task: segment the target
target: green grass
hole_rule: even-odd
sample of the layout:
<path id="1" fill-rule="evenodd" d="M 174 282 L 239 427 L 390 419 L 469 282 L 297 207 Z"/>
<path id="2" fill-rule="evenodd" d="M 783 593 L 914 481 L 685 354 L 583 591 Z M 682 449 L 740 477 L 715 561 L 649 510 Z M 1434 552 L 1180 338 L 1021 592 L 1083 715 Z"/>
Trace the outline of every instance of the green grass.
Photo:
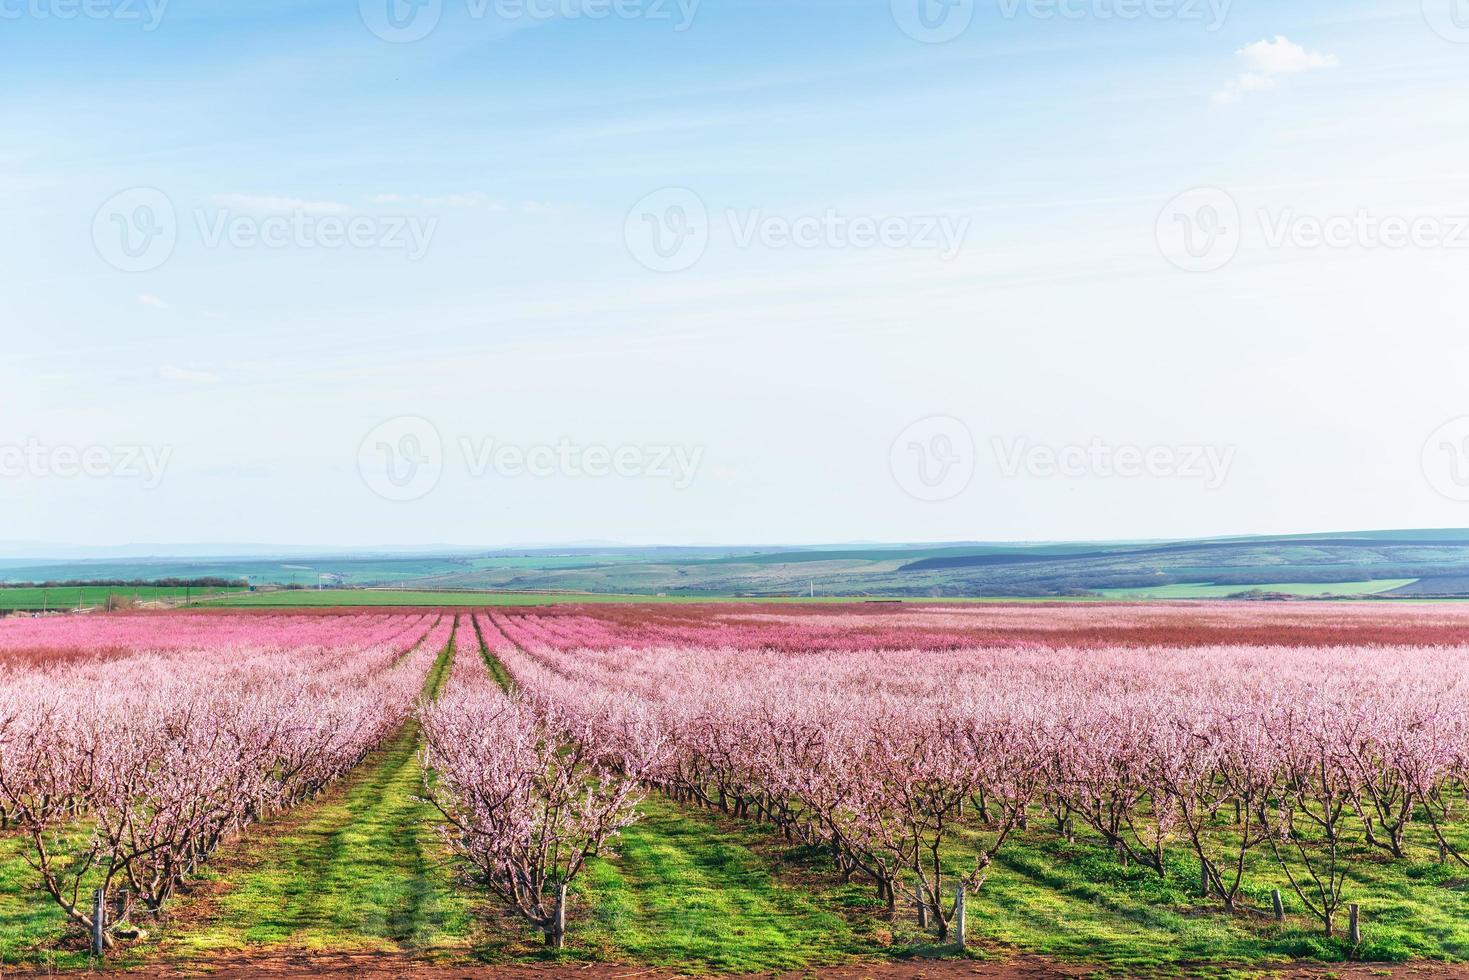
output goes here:
<path id="1" fill-rule="evenodd" d="M 240 588 L 218 588 L 139 586 L 81 586 L 44 588 L 32 587 L 0 587 L 0 610 L 14 610 L 31 611 L 83 608 L 101 606 L 111 597 L 147 602 L 161 600 L 183 600 L 187 598 L 234 593 L 245 594 Z"/>
<path id="2" fill-rule="evenodd" d="M 791 846 L 766 827 L 681 807 L 656 797 L 643 805 L 643 822 L 625 831 L 615 857 L 592 863 L 575 896 L 570 937 L 579 954 L 694 971 L 735 972 L 805 969 L 850 959 L 945 954 L 917 927 L 912 909 L 900 904 L 899 922 L 886 922 L 869 883 L 837 881 L 825 854 Z M 1351 953 L 1341 936 L 1329 941 L 1306 913 L 1266 849 L 1252 853 L 1244 903 L 1268 910 L 1271 887 L 1283 889 L 1288 916 L 1284 926 L 1259 916 L 1225 914 L 1219 901 L 1197 896 L 1197 864 L 1181 846 L 1170 850 L 1166 878 L 1138 865 L 1123 868 L 1110 850 L 1083 836 L 1073 844 L 1035 824 L 1002 852 L 985 886 L 970 899 L 968 937 L 983 956 L 1027 952 L 1127 971 L 1200 972 L 1213 977 L 1221 966 L 1262 967 L 1302 958 L 1341 961 Z M 1419 826 L 1413 863 L 1389 861 L 1364 850 L 1354 856 L 1346 894 L 1363 908 L 1364 940 L 1356 958 L 1390 962 L 1423 959 L 1469 962 L 1469 869 L 1435 863 Z M 946 850 L 950 868 L 972 867 L 974 838 L 961 834 Z M 1469 828 L 1460 827 L 1460 841 L 1469 846 Z M 509 953 L 530 954 L 528 944 Z"/>
<path id="3" fill-rule="evenodd" d="M 556 956 L 541 948 L 538 935 L 512 915 L 488 915 L 476 924 L 469 915 L 477 899 L 462 894 L 447 901 L 461 911 L 435 931 L 382 928 L 393 916 L 360 917 L 361 897 L 310 912 L 306 929 L 293 922 L 288 945 L 349 950 L 423 951 L 432 942 L 440 954 L 495 963 L 602 960 L 699 973 L 810 969 L 845 961 L 946 953 L 917 928 L 911 909 L 901 905 L 899 922 L 887 923 L 867 882 L 839 883 L 823 854 L 788 844 L 767 826 L 685 808 L 655 796 L 642 804 L 642 821 L 624 832 L 611 855 L 593 861 L 573 890 L 567 950 Z M 1165 879 L 1140 866 L 1122 867 L 1110 851 L 1084 837 L 1072 844 L 1034 825 L 1004 850 L 982 891 L 970 900 L 969 937 L 982 956 L 1026 952 L 1125 970 L 1216 974 L 1219 965 L 1261 967 L 1298 958 L 1342 959 L 1348 953 L 1342 940 L 1327 941 L 1287 889 L 1288 923 L 1224 914 L 1218 902 L 1195 895 L 1197 869 L 1189 855 L 1175 847 Z M 1432 863 L 1421 846 L 1412 864 L 1383 861 L 1375 854 L 1357 854 L 1348 891 L 1363 907 L 1365 941 L 1358 958 L 1395 962 L 1416 958 L 1469 961 L 1469 870 Z M 287 886 L 255 887 L 252 901 L 228 908 L 231 924 L 277 946 L 285 936 L 269 924 L 299 906 Z M 1286 885 L 1266 851 L 1253 854 L 1246 904 L 1267 908 L 1269 888 Z M 215 931 L 213 944 L 197 933 L 174 951 L 198 954 L 244 946 L 237 934 Z M 383 884 L 368 854 L 358 853 L 350 870 L 370 902 Z M 970 841 L 961 833 L 945 852 L 952 868 L 972 862 Z M 302 851 L 293 831 L 270 844 L 273 866 L 282 866 L 277 850 Z M 411 875 L 390 852 L 376 860 L 394 882 Z M 290 861 L 283 878 L 318 881 L 308 862 Z M 327 891 L 340 895 L 348 864 Z M 374 846 L 403 850 L 403 844 L 380 840 Z"/>
<path id="4" fill-rule="evenodd" d="M 215 907 L 207 922 L 169 939 L 167 952 L 187 956 L 248 948 L 275 947 L 312 950 L 446 952 L 467 948 L 471 904 L 453 888 L 445 854 L 434 832 L 434 812 L 415 797 L 421 786 L 416 731 L 406 731 L 336 793 L 301 814 L 251 835 L 237 868 L 221 868 L 224 891 L 210 903 Z"/>
<path id="5" fill-rule="evenodd" d="M 701 814 L 692 814 L 656 797 L 642 804 L 642 821 L 623 833 L 614 856 L 592 862 L 577 889 L 569 937 L 578 946 L 605 957 L 684 970 L 735 972 L 800 969 L 858 958 L 879 959 L 885 952 L 869 930 L 856 927 L 847 920 L 840 897 L 827 890 L 784 883 L 772 874 L 771 862 L 754 849 L 770 842 L 758 828 L 730 823 L 720 825 Z"/>
<path id="6" fill-rule="evenodd" d="M 1112 588 L 1095 590 L 1108 599 L 1193 599 L 1222 598 L 1246 592 L 1257 591 L 1305 597 L 1372 595 L 1388 592 L 1413 583 L 1417 579 L 1395 579 L 1334 583 L 1285 583 L 1250 585 L 1218 585 L 1210 583 L 1187 583 L 1137 588 Z"/>
<path id="7" fill-rule="evenodd" d="M 12 964 L 23 963 L 62 967 L 84 966 L 88 959 L 82 945 L 65 949 L 68 929 L 65 916 L 52 899 L 41 891 L 38 877 L 24 858 L 31 844 L 29 838 L 10 833 L 0 838 L 0 963 Z"/>
<path id="8" fill-rule="evenodd" d="M 1261 917 L 1225 914 L 1220 901 L 1197 896 L 1198 863 L 1181 844 L 1169 849 L 1165 877 L 1138 865 L 1123 868 L 1111 851 L 1082 833 L 1074 844 L 1032 823 L 1032 829 L 1003 849 L 989 880 L 970 904 L 971 934 L 1012 948 L 1069 959 L 1091 960 L 1128 968 L 1174 967 L 1194 963 L 1260 964 L 1295 958 L 1345 959 L 1349 951 L 1340 937 L 1328 941 L 1294 894 L 1267 847 L 1251 850 L 1247 864 L 1245 905 L 1268 910 L 1270 889 L 1282 889 L 1288 915 L 1284 927 Z M 1413 863 L 1387 860 L 1381 852 L 1361 846 L 1351 856 L 1346 900 L 1362 904 L 1365 940 L 1357 958 L 1398 962 L 1412 957 L 1469 961 L 1469 869 L 1436 863 L 1426 826 L 1418 824 L 1411 835 Z M 955 867 L 972 864 L 973 846 L 960 838 L 948 850 Z M 1456 844 L 1469 846 L 1469 827 L 1459 824 Z M 1345 931 L 1345 909 L 1337 925 Z"/>
<path id="9" fill-rule="evenodd" d="M 436 810 L 421 800 L 422 778 L 416 725 L 410 723 L 394 740 L 327 796 L 267 825 L 255 828 L 233 853 L 215 863 L 220 888 L 198 909 L 185 911 L 182 918 L 195 924 L 171 935 L 164 947 L 167 954 L 187 958 L 249 948 L 399 952 L 446 955 L 468 950 L 473 902 L 454 887 L 449 857 L 436 833 Z M 446 648 L 426 682 L 426 693 L 435 694 L 447 676 L 452 654 Z"/>

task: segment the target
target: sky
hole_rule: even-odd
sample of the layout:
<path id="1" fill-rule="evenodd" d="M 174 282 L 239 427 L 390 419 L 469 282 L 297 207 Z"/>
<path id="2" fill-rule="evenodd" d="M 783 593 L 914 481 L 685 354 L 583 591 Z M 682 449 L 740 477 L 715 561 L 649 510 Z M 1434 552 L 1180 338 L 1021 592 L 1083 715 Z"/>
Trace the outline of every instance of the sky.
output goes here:
<path id="1" fill-rule="evenodd" d="M 1462 283 L 1469 268 L 1469 3 L 1464 0 L 802 0 L 0 0 L 0 419 L 0 541 L 488 546 L 597 540 L 642 544 L 1101 539 L 1469 525 L 1469 343 Z"/>

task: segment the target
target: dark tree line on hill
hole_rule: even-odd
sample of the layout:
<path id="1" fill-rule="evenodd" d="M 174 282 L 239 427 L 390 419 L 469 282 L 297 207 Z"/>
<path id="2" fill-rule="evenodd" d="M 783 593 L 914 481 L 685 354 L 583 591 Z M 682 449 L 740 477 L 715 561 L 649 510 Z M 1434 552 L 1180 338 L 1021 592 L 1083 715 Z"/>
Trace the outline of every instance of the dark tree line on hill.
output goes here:
<path id="1" fill-rule="evenodd" d="M 138 588 L 142 587 L 163 588 L 245 588 L 248 584 L 242 580 L 218 577 L 189 578 L 137 579 L 110 579 L 50 581 L 23 583 L 8 583 L 3 587 L 10 588 Z"/>

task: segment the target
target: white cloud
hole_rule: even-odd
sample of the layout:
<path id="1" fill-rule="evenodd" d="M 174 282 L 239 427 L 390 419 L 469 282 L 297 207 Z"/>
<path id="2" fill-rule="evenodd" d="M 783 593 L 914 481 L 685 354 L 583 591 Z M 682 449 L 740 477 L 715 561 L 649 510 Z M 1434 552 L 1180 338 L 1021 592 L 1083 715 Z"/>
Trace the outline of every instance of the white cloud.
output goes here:
<path id="1" fill-rule="evenodd" d="M 137 297 L 137 300 L 140 304 L 162 310 L 170 308 L 168 302 L 152 294 L 142 294 Z"/>
<path id="2" fill-rule="evenodd" d="M 159 376 L 166 380 L 197 384 L 217 384 L 222 380 L 218 375 L 211 372 L 181 368 L 171 365 L 164 365 L 159 368 Z"/>
<path id="3" fill-rule="evenodd" d="M 1226 82 L 1224 88 L 1214 94 L 1213 99 L 1218 105 L 1236 102 L 1247 92 L 1274 88 L 1279 76 L 1340 67 L 1340 59 L 1334 55 L 1308 51 L 1302 46 L 1278 34 L 1273 40 L 1259 40 L 1236 50 L 1236 57 L 1240 60 L 1243 70 L 1236 78 Z"/>
<path id="4" fill-rule="evenodd" d="M 312 201 L 289 197 L 268 195 L 216 194 L 211 199 L 217 206 L 256 212 L 274 213 L 299 212 L 313 214 L 346 213 L 353 209 L 345 204 L 327 201 Z"/>
<path id="5" fill-rule="evenodd" d="M 1339 67 L 1340 61 L 1336 56 L 1307 51 L 1301 46 L 1282 36 L 1277 36 L 1273 41 L 1265 40 L 1255 42 L 1240 49 L 1237 53 L 1252 71 L 1268 75 L 1304 72 L 1317 69 Z"/>
<path id="6" fill-rule="evenodd" d="M 445 209 L 470 209 L 483 208 L 495 211 L 507 210 L 504 205 L 491 199 L 483 192 L 476 191 L 441 195 L 399 194 L 394 193 L 374 195 L 369 200 L 375 204 L 406 204 L 424 208 Z"/>

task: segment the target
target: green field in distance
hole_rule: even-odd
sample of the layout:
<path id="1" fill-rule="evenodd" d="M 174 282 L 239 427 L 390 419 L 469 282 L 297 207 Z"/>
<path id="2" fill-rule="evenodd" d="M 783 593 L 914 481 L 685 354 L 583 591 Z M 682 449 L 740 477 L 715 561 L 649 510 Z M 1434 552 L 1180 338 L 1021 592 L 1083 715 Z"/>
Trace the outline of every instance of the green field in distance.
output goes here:
<path id="1" fill-rule="evenodd" d="M 162 600 L 183 600 L 189 598 L 236 593 L 245 594 L 238 588 L 208 587 L 108 586 L 60 586 L 47 588 L 31 587 L 0 587 L 0 610 L 19 611 L 63 610 L 103 606 L 110 596 L 123 600 L 150 602 Z"/>

